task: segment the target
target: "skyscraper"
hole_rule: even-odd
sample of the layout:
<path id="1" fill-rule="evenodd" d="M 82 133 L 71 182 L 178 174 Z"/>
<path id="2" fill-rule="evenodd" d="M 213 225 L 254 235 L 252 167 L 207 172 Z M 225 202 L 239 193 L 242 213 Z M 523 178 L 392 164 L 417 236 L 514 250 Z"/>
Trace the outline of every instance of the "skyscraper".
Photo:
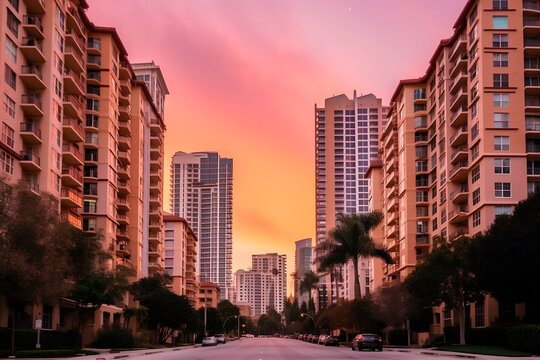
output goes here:
<path id="1" fill-rule="evenodd" d="M 189 222 L 198 239 L 198 272 L 199 280 L 205 282 L 214 282 L 220 286 L 222 299 L 228 299 L 231 285 L 232 261 L 232 217 L 233 175 L 233 160 L 228 158 L 221 158 L 217 152 L 197 152 L 188 154 L 183 152 L 176 152 L 172 159 L 171 172 L 172 176 L 171 189 L 171 209 L 173 214 L 184 218 Z"/>
<path id="2" fill-rule="evenodd" d="M 295 242 L 295 266 L 294 291 L 293 296 L 298 299 L 298 303 L 301 304 L 304 302 L 308 305 L 309 297 L 307 293 L 302 294 L 300 290 L 300 283 L 302 280 L 305 273 L 310 271 L 312 266 L 312 254 L 313 250 L 311 237 L 306 239 L 300 240 Z"/>
<path id="3" fill-rule="evenodd" d="M 315 141 L 316 169 L 316 246 L 328 239 L 329 231 L 335 227 L 337 214 L 354 214 L 368 212 L 368 190 L 369 180 L 363 178 L 370 161 L 378 157 L 379 135 L 386 121 L 387 107 L 382 105 L 382 100 L 371 94 L 357 97 L 355 92 L 352 100 L 343 94 L 326 99 L 324 108 L 319 108 L 315 104 L 315 121 L 316 137 Z M 328 298 L 319 295 L 319 308 L 324 308 L 331 299 L 354 297 L 354 278 L 352 266 L 344 266 L 343 277 L 344 287 L 336 289 L 330 282 L 329 276 L 322 277 L 319 284 L 320 289 L 319 294 L 328 294 Z M 363 261 L 364 267 L 360 268 L 361 273 L 370 274 L 371 261 Z M 369 286 L 361 286 L 362 294 L 369 290 Z M 317 252 L 316 256 L 323 255 Z"/>

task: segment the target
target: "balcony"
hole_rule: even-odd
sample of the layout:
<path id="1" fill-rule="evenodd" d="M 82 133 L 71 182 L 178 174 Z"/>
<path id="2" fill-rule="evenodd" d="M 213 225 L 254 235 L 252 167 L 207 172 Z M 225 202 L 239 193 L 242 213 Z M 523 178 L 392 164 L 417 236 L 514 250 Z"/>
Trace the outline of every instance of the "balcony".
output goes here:
<path id="1" fill-rule="evenodd" d="M 131 138 L 127 136 L 118 136 L 118 146 L 119 150 L 124 151 L 129 150 L 131 146 L 130 141 L 131 143 Z"/>
<path id="2" fill-rule="evenodd" d="M 130 192 L 129 186 L 127 182 L 128 181 L 123 181 L 119 180 L 117 185 L 118 187 L 119 195 L 122 196 L 127 196 Z"/>
<path id="3" fill-rule="evenodd" d="M 75 72 L 79 73 L 84 71 L 84 60 L 82 54 L 74 47 L 70 45 L 65 45 L 64 55 L 65 65 L 70 68 L 74 70 Z"/>
<path id="4" fill-rule="evenodd" d="M 424 89 L 415 89 L 413 93 L 413 98 L 414 104 L 423 104 L 427 102 L 426 95 L 426 90 Z"/>
<path id="5" fill-rule="evenodd" d="M 149 223 L 149 225 L 150 231 L 154 230 L 159 232 L 160 230 L 161 232 L 161 225 L 162 225 L 161 221 L 157 220 L 151 220 Z M 153 238 L 156 240 L 154 241 L 159 241 L 159 238 L 157 234 L 155 236 L 149 235 L 149 238 Z"/>
<path id="6" fill-rule="evenodd" d="M 535 158 L 535 159 L 540 157 L 540 139 L 527 139 L 526 142 L 526 149 L 527 157 L 528 159 Z"/>
<path id="7" fill-rule="evenodd" d="M 124 212 L 129 211 L 130 207 L 127 198 L 119 197 L 117 200 L 117 209 L 120 211 Z"/>
<path id="8" fill-rule="evenodd" d="M 160 194 L 162 191 L 162 183 L 159 181 L 154 181 L 150 183 L 150 194 L 155 196 Z"/>
<path id="9" fill-rule="evenodd" d="M 459 54 L 466 50 L 467 41 L 467 37 L 466 34 L 462 34 L 456 41 L 452 48 L 450 52 L 449 61 L 453 61 L 457 54 Z"/>
<path id="10" fill-rule="evenodd" d="M 73 94 L 77 96 L 84 96 L 84 77 L 82 77 L 82 73 L 80 74 L 75 73 L 74 71 L 66 67 L 64 69 L 64 84 L 65 94 Z"/>
<path id="11" fill-rule="evenodd" d="M 423 116 L 419 117 L 415 117 L 415 130 L 427 130 L 427 118 L 426 116 Z"/>
<path id="12" fill-rule="evenodd" d="M 119 165 L 118 168 L 118 177 L 119 179 L 124 181 L 129 180 L 130 176 L 130 169 L 129 165 L 123 166 Z"/>
<path id="13" fill-rule="evenodd" d="M 449 72 L 449 74 L 451 78 L 455 78 L 458 71 L 463 70 L 461 69 L 466 69 L 467 65 L 468 56 L 466 52 L 462 52 L 458 58 L 456 60 L 451 66 Z"/>
<path id="14" fill-rule="evenodd" d="M 458 127 L 463 125 L 467 123 L 468 109 L 467 105 L 465 104 L 456 109 L 450 119 L 450 125 L 453 127 Z"/>
<path id="15" fill-rule="evenodd" d="M 63 166 L 62 169 L 62 183 L 69 186 L 74 187 L 78 187 L 82 186 L 83 180 L 82 171 L 76 167 L 74 166 Z"/>
<path id="16" fill-rule="evenodd" d="M 540 138 L 540 118 L 535 118 L 537 117 L 528 118 L 526 115 L 525 124 L 526 138 Z"/>
<path id="17" fill-rule="evenodd" d="M 528 112 L 539 113 L 540 111 L 540 96 L 525 96 L 525 111 Z"/>
<path id="18" fill-rule="evenodd" d="M 62 151 L 63 159 L 66 164 L 71 164 L 81 166 L 84 164 L 84 159 L 83 155 L 77 147 L 76 147 L 72 144 L 68 143 L 64 143 L 62 146 Z"/>
<path id="19" fill-rule="evenodd" d="M 32 172 L 38 172 L 41 170 L 40 159 L 38 155 L 31 150 L 24 150 L 20 152 L 21 157 L 20 164 L 20 165 L 25 171 Z"/>
<path id="20" fill-rule="evenodd" d="M 129 240 L 128 233 L 125 229 L 121 229 L 117 228 L 116 233 L 117 239 L 120 240 Z"/>
<path id="21" fill-rule="evenodd" d="M 523 20 L 523 33 L 525 37 L 538 37 L 540 34 L 540 20 L 538 16 L 539 15 L 532 17 L 524 17 Z"/>
<path id="22" fill-rule="evenodd" d="M 388 188 L 393 186 L 395 183 L 395 173 L 393 169 L 391 172 L 387 174 L 385 182 L 385 186 Z"/>
<path id="23" fill-rule="evenodd" d="M 119 78 L 122 80 L 131 78 L 131 73 L 127 62 L 123 61 L 120 62 L 119 74 Z"/>
<path id="24" fill-rule="evenodd" d="M 85 74 L 87 75 L 87 79 L 86 80 L 87 84 L 96 85 L 100 85 L 101 81 L 101 71 L 89 71 Z"/>
<path id="25" fill-rule="evenodd" d="M 393 212 L 388 214 L 387 213 L 386 220 L 386 224 L 389 226 L 394 225 L 397 219 L 397 212 Z"/>
<path id="26" fill-rule="evenodd" d="M 127 214 L 117 214 L 117 216 L 116 218 L 119 224 L 122 225 L 129 225 L 129 220 Z"/>
<path id="27" fill-rule="evenodd" d="M 66 43 L 67 45 L 76 47 L 78 51 L 80 54 L 84 54 L 86 51 L 85 42 L 85 38 L 74 31 L 70 29 L 66 29 Z"/>
<path id="28" fill-rule="evenodd" d="M 161 171 L 151 171 L 150 174 L 150 180 L 151 182 L 156 181 L 160 181 L 162 180 L 162 176 L 160 172 Z"/>
<path id="29" fill-rule="evenodd" d="M 430 246 L 429 235 L 427 234 L 416 234 L 416 241 L 415 243 L 416 247 L 428 247 Z"/>
<path id="30" fill-rule="evenodd" d="M 98 70 L 101 69 L 101 64 L 102 64 L 100 55 L 93 55 L 89 54 L 87 57 L 87 67 L 90 69 Z"/>
<path id="31" fill-rule="evenodd" d="M 122 105 L 120 106 L 119 107 L 119 119 L 120 121 L 124 120 L 130 120 L 131 118 L 131 107 L 128 105 Z"/>
<path id="32" fill-rule="evenodd" d="M 80 192 L 72 188 L 69 188 L 65 187 L 61 189 L 61 199 L 62 207 L 73 208 L 78 208 L 82 207 L 83 203 L 82 196 L 81 198 Z"/>
<path id="33" fill-rule="evenodd" d="M 119 134 L 122 136 L 130 136 L 131 134 L 131 122 L 129 119 L 125 120 L 127 119 L 121 120 L 120 118 L 118 123 L 119 127 Z"/>
<path id="34" fill-rule="evenodd" d="M 127 150 L 123 151 L 118 151 L 118 159 L 124 164 L 130 164 L 131 162 L 131 154 L 130 150 Z"/>
<path id="35" fill-rule="evenodd" d="M 101 43 L 100 39 L 96 38 L 88 38 L 87 43 L 87 51 L 89 54 L 100 55 L 101 53 Z"/>
<path id="36" fill-rule="evenodd" d="M 454 164 L 458 162 L 465 161 L 467 160 L 468 156 L 468 147 L 465 143 L 465 145 L 461 145 L 455 148 L 451 155 L 451 163 Z"/>
<path id="37" fill-rule="evenodd" d="M 452 82 L 450 86 L 450 92 L 451 94 L 455 94 L 457 90 L 466 86 L 467 84 L 467 71 L 464 69 L 458 73 Z"/>
<path id="38" fill-rule="evenodd" d="M 460 184 L 458 188 L 450 193 L 450 198 L 452 202 L 458 204 L 467 202 L 469 192 L 467 183 L 462 183 L 464 184 Z"/>
<path id="39" fill-rule="evenodd" d="M 469 230 L 468 232 L 468 227 L 464 226 L 458 228 L 453 232 L 451 233 L 449 237 L 450 241 L 458 240 L 459 239 L 465 236 L 468 236 Z"/>
<path id="40" fill-rule="evenodd" d="M 84 36 L 85 31 L 85 27 L 82 21 L 78 12 L 78 8 L 74 6 L 68 6 L 68 11 L 66 12 L 66 16 L 68 28 L 71 28 L 75 30 L 80 36 Z"/>
<path id="41" fill-rule="evenodd" d="M 449 179 L 454 182 L 458 182 L 460 183 L 467 179 L 468 169 L 468 161 L 460 161 L 453 166 L 449 173 Z"/>
<path id="42" fill-rule="evenodd" d="M 456 111 L 457 110 L 459 106 L 466 105 L 467 99 L 467 88 L 463 87 L 452 97 L 450 101 L 451 107 L 450 107 L 452 111 Z"/>
<path id="43" fill-rule="evenodd" d="M 125 96 L 129 96 L 131 93 L 131 85 L 130 80 L 124 79 L 126 80 L 120 80 L 119 82 L 120 86 L 120 90 L 121 94 Z"/>
<path id="44" fill-rule="evenodd" d="M 153 172 L 159 172 L 159 171 L 162 167 L 162 163 L 161 159 L 153 160 L 151 158 L 150 163 L 150 171 Z"/>
<path id="45" fill-rule="evenodd" d="M 162 218 L 162 212 L 160 207 L 151 207 L 149 212 L 149 216 L 151 221 L 154 220 L 160 221 Z"/>
<path id="46" fill-rule="evenodd" d="M 524 55 L 527 57 L 537 56 L 540 55 L 540 38 L 538 37 L 525 37 L 524 35 Z"/>
<path id="47" fill-rule="evenodd" d="M 22 179 L 18 181 L 20 185 L 24 190 L 26 190 L 30 191 L 36 195 L 38 195 L 40 194 L 40 190 L 39 185 L 38 183 L 32 180 L 28 179 Z"/>
<path id="48" fill-rule="evenodd" d="M 161 121 L 157 119 L 151 119 L 150 124 L 150 129 L 157 132 L 161 132 L 162 130 L 162 128 Z"/>
<path id="49" fill-rule="evenodd" d="M 41 15 L 46 13 L 45 3 L 44 0 L 24 0 L 25 5 L 26 3 L 27 12 L 30 14 L 37 14 Z"/>
<path id="50" fill-rule="evenodd" d="M 46 61 L 44 54 L 43 56 L 43 51 L 41 42 L 37 38 L 33 37 L 23 37 L 21 44 L 20 49 L 23 55 L 29 63 L 38 63 L 40 64 Z"/>
<path id="51" fill-rule="evenodd" d="M 123 232 L 127 232 L 124 230 L 117 230 L 116 252 L 116 254 L 122 257 L 130 256 L 130 252 L 128 246 L 128 241 L 124 239 L 126 238 L 127 238 L 127 234 L 126 233 L 126 237 L 121 236 L 119 237 L 124 238 L 121 240 L 119 240 L 118 233 Z"/>
<path id="52" fill-rule="evenodd" d="M 448 217 L 449 223 L 454 224 L 463 223 L 467 221 L 467 215 L 469 210 L 468 205 L 464 204 L 459 204 L 457 208 L 449 212 Z"/>
<path id="53" fill-rule="evenodd" d="M 70 95 L 64 95 L 63 99 L 64 109 L 64 114 L 72 118 L 77 118 L 81 120 L 83 120 L 82 111 L 82 105 L 81 101 L 78 96 Z"/>
<path id="54" fill-rule="evenodd" d="M 22 95 L 21 102 L 21 108 L 23 111 L 23 113 L 29 117 L 43 117 L 44 114 L 42 110 L 42 105 L 40 97 L 40 93 L 35 95 Z"/>
<path id="55" fill-rule="evenodd" d="M 450 144 L 452 147 L 456 147 L 467 143 L 468 131 L 467 125 L 462 125 L 464 126 L 459 127 L 452 137 L 450 139 Z"/>
<path id="56" fill-rule="evenodd" d="M 384 246 L 387 251 L 391 251 L 396 249 L 395 248 L 398 243 L 396 240 L 397 239 L 393 236 L 387 235 L 392 232 L 396 233 L 395 232 L 396 226 L 394 225 L 392 226 L 387 227 L 388 231 L 388 232 L 384 241 Z"/>
<path id="57" fill-rule="evenodd" d="M 21 65 L 21 72 L 20 77 L 26 88 L 31 89 L 42 90 L 46 88 L 46 86 L 42 78 L 42 74 L 38 67 L 31 65 Z"/>
<path id="58" fill-rule="evenodd" d="M 20 122 L 20 135 L 23 140 L 24 144 L 41 144 L 42 140 L 41 139 L 41 130 L 35 123 L 31 122 Z"/>
<path id="59" fill-rule="evenodd" d="M 160 133 L 151 133 L 150 138 L 150 140 L 151 146 L 155 147 L 159 147 L 162 145 L 163 141 L 163 135 Z"/>
<path id="60" fill-rule="evenodd" d="M 64 117 L 63 122 L 63 137 L 70 142 L 80 142 L 84 141 L 85 133 L 80 120 L 72 118 Z"/>

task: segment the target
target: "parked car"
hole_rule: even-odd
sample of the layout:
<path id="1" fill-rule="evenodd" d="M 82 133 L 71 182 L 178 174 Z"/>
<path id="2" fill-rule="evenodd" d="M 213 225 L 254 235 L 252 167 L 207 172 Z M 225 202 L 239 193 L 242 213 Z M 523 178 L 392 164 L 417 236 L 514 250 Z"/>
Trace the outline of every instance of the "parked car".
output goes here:
<path id="1" fill-rule="evenodd" d="M 227 339 L 225 335 L 223 334 L 216 334 L 215 337 L 219 345 L 219 343 L 225 344 L 227 341 Z"/>
<path id="2" fill-rule="evenodd" d="M 368 333 L 363 334 L 359 334 L 353 339 L 352 344 L 352 351 L 365 349 L 382 351 L 383 344 L 382 342 L 382 338 L 376 334 Z"/>
<path id="3" fill-rule="evenodd" d="M 216 337 L 212 336 L 208 336 L 210 337 L 204 337 L 202 341 L 202 346 L 216 346 L 218 343 L 216 339 Z"/>
<path id="4" fill-rule="evenodd" d="M 317 343 L 320 345 L 324 345 L 325 339 L 329 336 L 323 334 L 318 337 L 318 339 Z"/>
<path id="5" fill-rule="evenodd" d="M 324 345 L 327 346 L 339 346 L 339 340 L 335 337 L 331 336 L 327 336 L 324 341 Z"/>

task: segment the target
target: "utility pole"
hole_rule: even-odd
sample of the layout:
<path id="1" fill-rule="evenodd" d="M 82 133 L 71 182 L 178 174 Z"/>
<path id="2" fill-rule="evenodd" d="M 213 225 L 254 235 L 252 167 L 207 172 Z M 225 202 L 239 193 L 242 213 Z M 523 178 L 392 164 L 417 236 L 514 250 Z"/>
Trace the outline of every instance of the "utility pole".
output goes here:
<path id="1" fill-rule="evenodd" d="M 238 323 L 238 327 L 237 334 L 239 340 L 240 338 L 240 315 L 237 315 Z"/>
<path id="2" fill-rule="evenodd" d="M 204 335 L 206 338 L 207 334 L 207 311 L 206 300 L 205 298 L 204 313 Z"/>

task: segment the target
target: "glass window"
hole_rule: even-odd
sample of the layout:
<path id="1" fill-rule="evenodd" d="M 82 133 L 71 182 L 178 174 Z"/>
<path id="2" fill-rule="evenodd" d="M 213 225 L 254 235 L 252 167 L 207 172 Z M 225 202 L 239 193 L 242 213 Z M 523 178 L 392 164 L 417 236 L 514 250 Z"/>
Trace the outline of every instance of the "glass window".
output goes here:
<path id="1" fill-rule="evenodd" d="M 506 16 L 493 16 L 493 29 L 508 29 L 508 17 Z"/>
<path id="2" fill-rule="evenodd" d="M 174 240 L 165 240 L 165 248 L 173 248 L 174 246 Z"/>
<path id="3" fill-rule="evenodd" d="M 504 88 L 509 87 L 509 75 L 507 74 L 493 74 L 493 86 L 496 87 Z"/>
<path id="4" fill-rule="evenodd" d="M 510 139 L 509 136 L 495 136 L 494 139 L 494 150 L 500 150 L 505 151 L 509 150 L 510 143 Z"/>
<path id="5" fill-rule="evenodd" d="M 507 113 L 494 113 L 494 127 L 497 128 L 508 128 L 509 126 L 509 114 Z"/>
<path id="6" fill-rule="evenodd" d="M 13 7 L 16 11 L 19 11 L 19 0 L 8 0 L 9 2 Z"/>
<path id="7" fill-rule="evenodd" d="M 508 53 L 493 53 L 493 66 L 496 67 L 508 67 Z"/>
<path id="8" fill-rule="evenodd" d="M 64 14 L 58 6 L 56 6 L 56 19 L 59 26 L 63 31 L 65 28 L 65 16 Z"/>
<path id="9" fill-rule="evenodd" d="M 477 157 L 478 159 L 479 153 L 479 148 L 478 143 L 471 147 L 471 161 L 474 161 Z"/>
<path id="10" fill-rule="evenodd" d="M 495 197 L 500 198 L 510 198 L 511 196 L 511 183 L 500 182 L 496 182 L 495 185 Z"/>
<path id="11" fill-rule="evenodd" d="M 8 56 L 12 61 L 16 63 L 17 61 L 17 47 L 15 43 L 9 38 L 11 37 L 6 36 L 6 52 Z"/>
<path id="12" fill-rule="evenodd" d="M 512 215 L 512 207 L 510 206 L 496 206 L 495 209 L 495 216 L 506 215 Z"/>
<path id="13" fill-rule="evenodd" d="M 510 174 L 510 159 L 508 158 L 495 158 L 494 161 L 494 173 L 497 174 Z"/>
<path id="14" fill-rule="evenodd" d="M 472 174 L 471 181 L 472 179 L 472 183 L 474 183 L 480 179 L 480 169 L 479 165 L 474 168 L 473 167 L 471 174 Z"/>
<path id="15" fill-rule="evenodd" d="M 493 0 L 493 9 L 496 10 L 507 10 L 508 8 L 508 0 Z"/>
<path id="16" fill-rule="evenodd" d="M 16 74 L 6 63 L 5 68 L 5 80 L 8 85 L 13 89 L 16 90 Z"/>
<path id="17" fill-rule="evenodd" d="M 20 23 L 19 21 L 13 13 L 8 9 L 7 14 L 7 25 L 9 29 L 16 38 L 18 38 L 18 27 Z"/>
<path id="18" fill-rule="evenodd" d="M 479 226 L 481 222 L 480 212 L 479 210 L 475 212 L 474 211 L 472 218 L 472 223 L 473 227 L 475 227 Z"/>
<path id="19" fill-rule="evenodd" d="M 508 35 L 506 34 L 493 34 L 493 47 L 500 48 L 507 48 L 508 46 Z"/>
<path id="20" fill-rule="evenodd" d="M 473 205 L 476 205 L 480 200 L 480 189 L 477 189 L 473 191 L 472 196 Z"/>
<path id="21" fill-rule="evenodd" d="M 2 130 L 2 142 L 12 148 L 14 148 L 15 131 L 9 126 L 5 123 L 3 123 Z"/>
<path id="22" fill-rule="evenodd" d="M 495 93 L 494 96 L 494 107 L 508 107 L 509 105 L 509 94 Z"/>
<path id="23" fill-rule="evenodd" d="M 12 118 L 15 119 L 16 113 L 16 105 L 14 101 L 6 94 L 4 94 L 4 108 L 5 112 Z"/>

